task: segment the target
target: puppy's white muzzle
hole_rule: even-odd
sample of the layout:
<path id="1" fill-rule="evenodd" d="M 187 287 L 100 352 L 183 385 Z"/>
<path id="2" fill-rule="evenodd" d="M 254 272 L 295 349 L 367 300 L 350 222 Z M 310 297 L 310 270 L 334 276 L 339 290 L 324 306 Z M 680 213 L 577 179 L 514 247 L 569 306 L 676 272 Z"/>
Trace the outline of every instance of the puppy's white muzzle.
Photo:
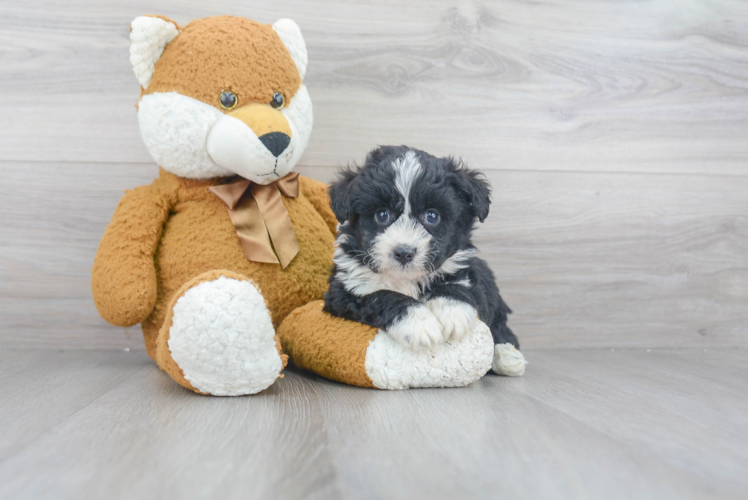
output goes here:
<path id="1" fill-rule="evenodd" d="M 433 238 L 415 218 L 402 214 L 393 224 L 375 238 L 371 251 L 374 262 L 379 272 L 404 278 L 416 279 L 428 274 L 429 254 Z M 408 257 L 403 259 L 400 255 L 405 248 L 408 253 Z"/>

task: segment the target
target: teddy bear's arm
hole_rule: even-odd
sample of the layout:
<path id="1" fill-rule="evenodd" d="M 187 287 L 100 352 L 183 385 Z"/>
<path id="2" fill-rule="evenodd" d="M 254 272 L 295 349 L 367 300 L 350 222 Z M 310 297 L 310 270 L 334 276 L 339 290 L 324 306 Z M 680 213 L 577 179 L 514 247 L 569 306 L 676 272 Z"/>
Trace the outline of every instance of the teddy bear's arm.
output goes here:
<path id="1" fill-rule="evenodd" d="M 167 198 L 156 185 L 157 181 L 149 186 L 143 186 L 127 192 L 120 202 L 103 236 L 96 254 L 92 271 L 92 291 L 95 304 L 101 316 L 110 323 L 117 326 L 130 326 L 141 322 L 149 316 L 155 305 L 157 297 L 157 282 L 154 255 L 170 210 L 170 204 Z"/>
<path id="2" fill-rule="evenodd" d="M 310 201 L 318 213 L 322 216 L 334 236 L 337 231 L 337 220 L 330 206 L 330 200 L 326 189 L 326 185 L 318 181 L 303 176 L 299 176 L 300 184 L 302 192 Z"/>

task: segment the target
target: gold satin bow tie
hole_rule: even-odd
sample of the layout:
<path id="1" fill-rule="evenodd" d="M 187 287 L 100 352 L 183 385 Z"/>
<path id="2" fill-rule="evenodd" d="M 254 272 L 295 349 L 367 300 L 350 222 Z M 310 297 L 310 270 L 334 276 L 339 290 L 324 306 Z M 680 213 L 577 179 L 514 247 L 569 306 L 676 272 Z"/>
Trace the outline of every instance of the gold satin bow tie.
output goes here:
<path id="1" fill-rule="evenodd" d="M 209 191 L 213 193 L 225 203 L 247 259 L 255 262 L 280 263 L 284 270 L 300 250 L 289 215 L 283 203 L 281 194 L 293 198 L 299 197 L 299 173 L 293 172 L 273 183 L 265 185 L 260 185 L 240 177 L 228 184 L 209 187 Z"/>

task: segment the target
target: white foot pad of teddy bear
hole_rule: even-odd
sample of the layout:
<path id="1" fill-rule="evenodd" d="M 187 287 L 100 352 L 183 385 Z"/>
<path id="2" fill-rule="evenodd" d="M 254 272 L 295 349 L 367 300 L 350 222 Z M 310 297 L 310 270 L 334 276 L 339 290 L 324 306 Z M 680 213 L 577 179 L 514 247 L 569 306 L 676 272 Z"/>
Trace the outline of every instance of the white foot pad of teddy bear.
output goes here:
<path id="1" fill-rule="evenodd" d="M 459 341 L 453 340 L 428 349 L 415 350 L 403 347 L 388 334 L 380 330 L 368 347 L 365 361 L 366 371 L 374 386 L 381 389 L 400 389 L 422 387 L 458 387 L 465 386 L 483 377 L 490 368 L 494 354 L 494 345 L 490 330 L 484 323 L 478 322 L 474 331 Z"/>
<path id="2" fill-rule="evenodd" d="M 257 393 L 268 387 L 277 379 L 282 368 L 282 361 L 274 338 L 275 332 L 264 298 L 257 288 L 249 281 L 242 281 L 222 276 L 215 280 L 201 283 L 188 290 L 177 301 L 173 309 L 173 320 L 169 333 L 168 347 L 173 358 L 182 370 L 186 379 L 199 391 L 215 395 L 240 395 Z"/>

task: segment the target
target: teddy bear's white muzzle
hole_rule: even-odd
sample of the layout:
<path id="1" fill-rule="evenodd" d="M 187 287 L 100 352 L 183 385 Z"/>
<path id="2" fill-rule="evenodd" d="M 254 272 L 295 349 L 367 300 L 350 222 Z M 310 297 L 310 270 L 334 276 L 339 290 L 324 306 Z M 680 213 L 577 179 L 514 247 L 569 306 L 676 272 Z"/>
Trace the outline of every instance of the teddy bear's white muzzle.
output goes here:
<path id="1" fill-rule="evenodd" d="M 275 132 L 265 134 L 259 138 L 249 126 L 240 120 L 228 115 L 224 115 L 216 121 L 209 133 L 207 140 L 207 152 L 216 164 L 258 184 L 268 184 L 277 180 L 290 172 L 293 166 L 292 161 L 294 149 L 294 140 L 286 134 Z"/>

